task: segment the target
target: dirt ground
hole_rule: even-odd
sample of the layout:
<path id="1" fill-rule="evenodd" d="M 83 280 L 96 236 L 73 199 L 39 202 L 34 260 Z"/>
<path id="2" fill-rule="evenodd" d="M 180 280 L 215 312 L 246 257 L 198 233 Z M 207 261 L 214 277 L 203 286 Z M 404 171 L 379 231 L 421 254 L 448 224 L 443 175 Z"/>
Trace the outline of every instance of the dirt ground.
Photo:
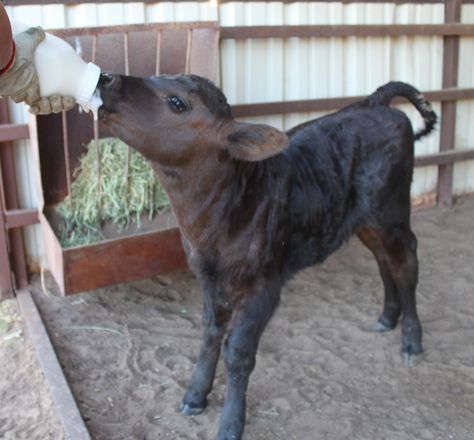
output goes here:
<path id="1" fill-rule="evenodd" d="M 473 440 L 474 431 L 474 198 L 459 200 L 453 210 L 437 209 L 414 214 L 413 223 L 419 242 L 420 278 L 418 293 L 419 312 L 424 330 L 425 359 L 422 363 L 410 370 L 402 365 L 400 354 L 400 328 L 385 334 L 375 333 L 372 328 L 381 309 L 382 285 L 372 255 L 355 239 L 320 266 L 303 271 L 284 288 L 281 305 L 264 334 L 249 389 L 245 440 L 450 440 Z M 37 280 L 33 284 L 34 294 L 84 418 L 95 440 L 164 439 L 213 440 L 225 391 L 225 372 L 221 362 L 207 411 L 198 417 L 186 418 L 179 414 L 178 407 L 197 354 L 200 340 L 200 290 L 191 273 L 181 272 L 64 298 L 59 296 L 52 281 L 48 282 L 50 297 L 44 294 Z M 4 338 L 19 329 L 24 336 L 23 323 L 17 321 L 0 335 L 2 370 L 0 385 L 0 439 L 61 439 L 54 414 L 25 397 L 44 387 L 28 343 L 19 337 Z"/>
<path id="2" fill-rule="evenodd" d="M 66 440 L 64 436 L 47 387 L 36 360 L 35 352 L 28 338 L 26 327 L 21 317 L 16 301 L 12 299 L 0 303 L 0 439 L 11 440 Z"/>

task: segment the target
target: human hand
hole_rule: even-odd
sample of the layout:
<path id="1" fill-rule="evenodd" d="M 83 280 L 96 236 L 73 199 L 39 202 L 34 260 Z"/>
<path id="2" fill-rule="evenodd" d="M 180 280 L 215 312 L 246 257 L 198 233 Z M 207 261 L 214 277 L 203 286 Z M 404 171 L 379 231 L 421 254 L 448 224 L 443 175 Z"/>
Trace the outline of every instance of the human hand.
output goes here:
<path id="1" fill-rule="evenodd" d="M 18 102 L 24 101 L 29 105 L 35 105 L 40 99 L 39 83 L 34 63 L 34 53 L 37 46 L 45 39 L 45 33 L 41 27 L 32 27 L 25 31 L 14 35 L 14 40 L 16 48 L 15 60 L 12 66 L 0 76 L 0 96 L 10 96 L 13 101 Z"/>
<path id="2" fill-rule="evenodd" d="M 57 94 L 51 96 L 47 98 L 42 98 L 33 105 L 30 106 L 29 111 L 34 114 L 39 115 L 43 115 L 53 113 L 59 113 L 64 110 L 71 110 L 75 106 L 76 102 L 74 98 L 70 96 L 62 96 Z"/>

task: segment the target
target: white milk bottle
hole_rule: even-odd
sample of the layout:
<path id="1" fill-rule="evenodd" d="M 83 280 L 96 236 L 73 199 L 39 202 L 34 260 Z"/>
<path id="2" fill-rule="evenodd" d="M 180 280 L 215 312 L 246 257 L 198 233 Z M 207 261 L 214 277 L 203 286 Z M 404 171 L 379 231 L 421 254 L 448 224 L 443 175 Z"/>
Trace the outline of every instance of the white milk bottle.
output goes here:
<path id="1" fill-rule="evenodd" d="M 35 65 L 37 72 L 39 81 L 40 93 L 42 97 L 48 97 L 55 94 L 59 94 L 63 96 L 73 96 L 80 105 L 87 111 L 91 108 L 94 100 L 93 96 L 100 77 L 101 69 L 93 63 L 86 63 L 74 49 L 65 41 L 53 35 L 46 33 L 46 37 L 37 47 L 35 53 Z M 14 34 L 21 32 L 29 28 L 29 25 L 12 20 L 12 29 Z"/>

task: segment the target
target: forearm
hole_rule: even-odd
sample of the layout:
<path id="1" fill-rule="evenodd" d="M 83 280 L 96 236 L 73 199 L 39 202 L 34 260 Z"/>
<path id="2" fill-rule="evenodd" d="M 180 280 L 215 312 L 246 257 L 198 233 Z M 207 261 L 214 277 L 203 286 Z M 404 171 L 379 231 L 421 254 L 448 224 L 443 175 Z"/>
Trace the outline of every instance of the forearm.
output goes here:
<path id="1" fill-rule="evenodd" d="M 11 64 L 14 57 L 15 46 L 13 41 L 12 34 L 11 25 L 7 14 L 4 8 L 2 3 L 0 3 L 0 72 L 8 68 Z"/>

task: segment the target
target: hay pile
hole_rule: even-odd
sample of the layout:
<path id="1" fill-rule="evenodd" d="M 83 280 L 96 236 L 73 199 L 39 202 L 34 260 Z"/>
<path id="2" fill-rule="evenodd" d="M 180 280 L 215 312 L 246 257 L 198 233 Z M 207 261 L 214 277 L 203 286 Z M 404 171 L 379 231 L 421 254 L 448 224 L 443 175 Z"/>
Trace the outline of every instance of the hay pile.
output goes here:
<path id="1" fill-rule="evenodd" d="M 103 138 L 98 141 L 99 155 L 96 151 L 94 140 L 86 146 L 87 152 L 80 158 L 80 166 L 75 170 L 71 187 L 71 193 L 56 209 L 64 223 L 61 228 L 60 235 L 60 242 L 63 247 L 68 247 L 87 244 L 104 239 L 101 227 L 107 222 L 111 222 L 116 225 L 119 231 L 128 226 L 132 222 L 139 226 L 141 217 L 146 214 L 150 219 L 157 214 L 169 210 L 169 204 L 165 191 L 156 179 L 149 163 L 137 152 L 131 151 L 129 168 L 127 164 L 128 160 L 127 145 L 115 138 Z"/>

